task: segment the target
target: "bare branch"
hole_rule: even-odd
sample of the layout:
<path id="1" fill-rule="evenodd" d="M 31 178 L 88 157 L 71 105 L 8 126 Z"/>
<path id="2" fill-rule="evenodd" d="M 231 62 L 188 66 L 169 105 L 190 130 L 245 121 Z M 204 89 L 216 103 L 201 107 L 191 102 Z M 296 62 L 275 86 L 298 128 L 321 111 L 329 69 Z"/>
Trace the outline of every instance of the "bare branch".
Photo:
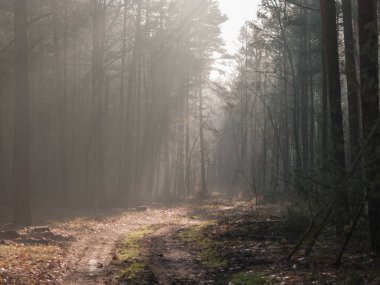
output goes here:
<path id="1" fill-rule="evenodd" d="M 308 6 L 303 5 L 292 0 L 285 0 L 285 1 L 290 3 L 303 9 L 312 10 L 310 11 L 320 12 L 320 10 L 319 9 Z"/>

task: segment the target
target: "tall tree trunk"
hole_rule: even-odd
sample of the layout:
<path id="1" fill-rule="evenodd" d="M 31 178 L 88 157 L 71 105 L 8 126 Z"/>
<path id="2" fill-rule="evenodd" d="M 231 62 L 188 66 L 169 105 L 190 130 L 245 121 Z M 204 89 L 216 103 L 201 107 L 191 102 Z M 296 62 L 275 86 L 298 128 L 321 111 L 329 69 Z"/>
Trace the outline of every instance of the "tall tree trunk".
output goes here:
<path id="1" fill-rule="evenodd" d="M 62 202 L 65 206 L 69 201 L 70 195 L 68 185 L 68 179 L 69 181 L 68 172 L 68 143 L 69 143 L 67 139 L 68 135 L 67 122 L 67 98 L 68 60 L 68 4 L 66 0 L 64 3 L 64 28 L 63 59 L 63 67 L 62 90 L 61 121 L 60 129 L 61 137 L 61 158 L 60 156 L 61 164 L 61 178 L 63 197 L 64 197 Z"/>
<path id="2" fill-rule="evenodd" d="M 283 105 L 284 113 L 283 132 L 284 136 L 283 149 L 283 165 L 284 191 L 286 195 L 290 193 L 290 152 L 289 129 L 289 105 L 288 107 L 289 101 L 288 82 L 289 78 L 288 73 L 288 55 L 285 45 L 283 48 L 283 74 L 284 80 L 283 87 L 284 107 Z M 286 18 L 287 14 L 287 2 L 285 2 L 284 12 Z"/>
<path id="3" fill-rule="evenodd" d="M 360 112 L 359 105 L 358 83 L 356 66 L 355 61 L 355 46 L 353 32 L 352 17 L 351 0 L 342 0 L 343 10 L 344 30 L 345 54 L 345 58 L 346 64 L 345 68 L 346 72 L 348 106 L 350 142 L 350 162 L 352 162 L 357 154 L 360 148 L 360 120 L 359 116 Z"/>
<path id="4" fill-rule="evenodd" d="M 313 63 L 313 57 L 311 52 L 310 51 L 308 58 L 309 81 L 310 103 L 309 116 L 310 126 L 309 147 L 309 161 L 310 169 L 315 169 L 315 156 L 314 152 L 315 140 L 315 100 L 314 79 L 314 74 L 312 69 Z M 310 38 L 309 41 L 309 50 L 312 50 L 312 42 Z"/>
<path id="5" fill-rule="evenodd" d="M 322 46 L 323 46 L 322 57 L 322 84 L 322 105 L 321 116 L 322 114 L 321 122 L 322 120 L 321 129 L 321 147 L 322 159 L 321 164 L 324 172 L 326 171 L 329 154 L 328 149 L 328 116 L 329 118 L 328 111 L 328 80 L 327 59 L 324 40 Z"/>
<path id="6" fill-rule="evenodd" d="M 29 86 L 28 37 L 28 25 L 27 0 L 14 0 L 14 25 L 15 45 L 14 64 L 15 86 L 15 127 L 13 153 L 13 180 L 14 202 L 13 223 L 19 225 L 29 225 L 32 223 L 31 206 L 31 143 L 30 100 Z"/>
<path id="7" fill-rule="evenodd" d="M 120 104 L 119 108 L 120 132 L 120 149 L 119 172 L 119 184 L 118 186 L 119 198 L 122 201 L 126 199 L 126 195 L 125 191 L 127 188 L 125 184 L 126 158 L 126 134 L 125 125 L 126 109 L 127 109 L 125 97 L 125 88 L 126 66 L 126 49 L 127 27 L 127 4 L 128 0 L 124 0 L 123 21 L 122 39 L 121 62 L 120 85 Z"/>
<path id="8" fill-rule="evenodd" d="M 339 65 L 338 42 L 336 15 L 336 7 L 335 0 L 321 0 L 320 2 L 323 27 L 323 34 L 326 53 L 329 97 L 330 107 L 332 146 L 333 159 L 330 170 L 334 172 L 334 179 L 333 184 L 336 189 L 340 189 L 335 198 L 336 204 L 336 224 L 338 233 L 342 231 L 347 218 L 347 211 L 348 207 L 347 194 L 341 187 L 337 187 L 345 173 L 345 152 L 344 141 L 343 124 L 341 89 Z"/>
<path id="9" fill-rule="evenodd" d="M 207 196 L 206 172 L 205 159 L 205 151 L 204 136 L 204 132 L 203 111 L 203 94 L 202 79 L 200 83 L 199 94 L 199 124 L 200 152 L 201 180 L 201 190 L 200 195 L 202 198 Z"/>
<path id="10" fill-rule="evenodd" d="M 186 95 L 185 101 L 186 99 L 185 106 L 185 119 L 184 117 L 185 123 L 185 165 L 185 185 L 186 187 L 185 196 L 188 196 L 191 192 L 190 174 L 191 170 L 190 146 L 190 121 L 189 100 L 190 94 L 188 85 L 190 84 L 188 78 L 187 81 L 186 92 L 185 97 Z"/>
<path id="11" fill-rule="evenodd" d="M 321 0 L 321 9 L 324 26 L 325 47 L 326 51 L 328 83 L 330 107 L 331 124 L 332 132 L 332 150 L 336 166 L 341 169 L 337 170 L 341 173 L 345 170 L 345 165 L 344 138 L 343 131 L 343 119 L 341 101 L 342 103 L 339 65 L 338 42 L 336 18 L 336 10 L 335 1 L 327 0 Z"/>
<path id="12" fill-rule="evenodd" d="M 240 141 L 241 145 L 240 146 L 240 157 L 239 162 L 240 166 L 240 170 L 243 176 L 247 176 L 247 149 L 248 127 L 248 90 L 249 86 L 248 85 L 248 60 L 249 62 L 248 55 L 248 35 L 246 35 L 244 41 L 245 39 L 244 48 L 243 46 L 244 52 L 244 69 L 242 72 L 240 91 L 241 95 L 240 102 L 241 107 L 240 114 L 240 136 L 241 134 Z M 248 30 L 248 25 L 247 23 L 245 29 Z"/>
<path id="13" fill-rule="evenodd" d="M 378 60 L 378 41 L 377 12 L 377 0 L 358 0 L 358 7 L 360 59 L 360 71 L 361 93 L 362 113 L 363 133 L 364 139 L 368 138 L 379 117 L 379 97 Z M 369 144 L 366 154 L 365 159 L 367 163 L 365 172 L 367 181 L 369 185 L 368 213 L 369 219 L 372 249 L 380 256 L 380 188 L 378 176 L 380 163 L 380 157 L 378 149 L 380 141 L 380 132 L 377 128 L 374 138 Z"/>
<path id="14" fill-rule="evenodd" d="M 59 115 L 58 119 L 59 135 L 59 157 L 57 157 L 60 168 L 60 183 L 58 188 L 57 186 L 58 194 L 56 196 L 60 205 L 66 205 L 68 201 L 67 185 L 68 181 L 67 166 L 67 159 L 66 120 L 66 112 L 67 80 L 67 55 L 68 43 L 67 20 L 67 5 L 66 1 L 63 3 L 64 7 L 64 18 L 63 41 L 63 59 L 61 56 L 61 48 L 59 39 L 60 33 L 59 26 L 59 2 L 56 0 L 52 1 L 53 29 L 54 54 L 55 62 L 54 69 L 55 67 L 55 91 L 58 96 L 57 105 L 58 103 L 57 110 Z"/>
<path id="15" fill-rule="evenodd" d="M 105 177 L 105 149 L 104 126 L 105 114 L 104 87 L 105 79 L 104 56 L 105 32 L 105 24 L 106 6 L 104 0 L 96 0 L 93 4 L 93 31 L 92 64 L 92 77 L 93 113 L 94 134 L 92 138 L 94 155 L 94 161 L 92 185 L 91 186 L 94 191 L 95 189 L 95 202 L 104 203 Z"/>
<path id="16" fill-rule="evenodd" d="M 178 155 L 177 182 L 177 187 L 176 191 L 179 198 L 185 198 L 185 163 L 186 163 L 184 155 L 185 147 L 185 117 L 184 117 L 186 93 L 187 85 L 186 79 L 182 76 L 182 82 L 180 86 L 178 102 L 178 114 L 179 118 L 178 125 Z"/>
<path id="17" fill-rule="evenodd" d="M 305 10 L 306 9 L 302 9 L 302 16 L 305 20 L 305 25 L 301 29 L 301 44 L 299 69 L 300 83 L 300 115 L 301 119 L 300 121 L 302 145 L 302 165 L 303 173 L 307 175 L 309 170 L 309 141 L 308 102 L 308 74 L 307 76 L 308 68 L 308 62 L 307 60 L 308 56 L 307 33 L 308 33 L 307 28 L 308 23 L 307 18 L 307 14 Z"/>
<path id="18" fill-rule="evenodd" d="M 169 199 L 171 194 L 171 182 L 170 177 L 171 161 L 169 152 L 169 148 L 168 133 L 165 133 L 163 137 L 164 142 L 163 146 L 164 164 L 164 176 L 162 194 L 165 199 Z"/>
<path id="19" fill-rule="evenodd" d="M 138 203 L 141 198 L 141 189 L 138 188 L 142 178 L 141 175 L 142 153 L 142 147 L 141 147 L 144 142 L 141 141 L 141 119 L 142 115 L 141 100 L 142 69 L 142 57 L 141 48 L 142 50 L 141 41 L 142 36 L 141 33 L 142 9 L 142 0 L 138 1 L 136 24 L 135 44 L 134 49 L 134 55 L 136 58 L 136 73 L 135 98 L 136 98 L 134 107 L 136 116 L 136 124 L 134 125 L 135 133 L 135 152 L 134 167 L 135 171 L 134 180 L 134 188 L 137 193 L 135 193 L 135 198 L 136 196 Z"/>
<path id="20" fill-rule="evenodd" d="M 268 147 L 267 140 L 268 132 L 268 128 L 267 123 L 268 125 L 268 118 L 267 111 L 264 107 L 263 113 L 263 117 L 264 123 L 263 121 L 262 140 L 262 166 L 261 164 L 262 172 L 261 186 L 260 188 L 263 194 L 266 195 L 268 187 L 267 186 L 267 168 L 268 160 L 267 155 L 268 157 L 268 150 L 267 152 Z"/>
<path id="21" fill-rule="evenodd" d="M 62 69 L 60 39 L 59 6 L 58 8 L 59 3 L 58 0 L 51 1 L 52 21 L 53 38 L 54 52 L 54 91 L 57 96 L 54 107 L 55 107 L 53 112 L 58 114 L 57 118 L 58 120 L 57 124 L 60 128 L 62 125 L 62 103 L 61 101 L 63 96 L 62 91 Z M 62 183 L 58 183 L 58 187 L 54 187 L 54 195 L 56 203 L 61 204 L 65 198 L 62 187 Z M 60 136 L 59 145 L 60 150 L 59 154 L 62 154 L 63 143 L 64 139 Z M 55 167 L 50 167 L 48 168 L 54 171 L 50 176 L 48 173 L 48 177 L 55 177 L 56 173 Z M 57 158 L 54 162 L 54 166 L 60 163 L 60 158 L 58 155 Z M 56 147 L 56 142 L 49 144 Z M 62 136 L 61 131 L 58 135 Z M 56 154 L 57 150 L 52 153 Z"/>

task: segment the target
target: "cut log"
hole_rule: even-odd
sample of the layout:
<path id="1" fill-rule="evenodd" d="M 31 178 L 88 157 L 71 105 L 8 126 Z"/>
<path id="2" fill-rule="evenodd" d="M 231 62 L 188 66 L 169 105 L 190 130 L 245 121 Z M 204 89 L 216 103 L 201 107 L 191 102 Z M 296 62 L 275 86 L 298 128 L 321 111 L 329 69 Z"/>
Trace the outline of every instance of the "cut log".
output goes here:
<path id="1" fill-rule="evenodd" d="M 42 226 L 40 227 L 36 227 L 32 229 L 31 230 L 32 233 L 39 233 L 50 232 L 50 228 L 46 226 Z"/>

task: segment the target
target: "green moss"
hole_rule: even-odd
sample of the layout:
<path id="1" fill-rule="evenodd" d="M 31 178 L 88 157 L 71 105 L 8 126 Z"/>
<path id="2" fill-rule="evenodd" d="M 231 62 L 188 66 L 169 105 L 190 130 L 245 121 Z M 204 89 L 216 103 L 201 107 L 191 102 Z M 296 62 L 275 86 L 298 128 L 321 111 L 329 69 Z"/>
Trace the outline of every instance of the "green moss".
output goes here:
<path id="1" fill-rule="evenodd" d="M 203 236 L 202 231 L 206 228 L 207 224 L 200 224 L 202 225 L 198 225 L 190 227 L 186 229 L 180 234 L 180 238 L 185 241 L 188 242 L 195 242 L 198 244 L 202 244 L 205 242 L 206 238 Z"/>
<path id="2" fill-rule="evenodd" d="M 210 223 L 206 223 L 199 225 L 188 228 L 181 233 L 180 238 L 184 241 L 191 244 L 200 250 L 199 256 L 203 265 L 207 267 L 212 268 L 219 269 L 224 267 L 227 265 L 227 261 L 220 258 L 217 250 L 220 245 L 220 242 L 214 241 L 208 237 L 205 233 Z"/>
<path id="3" fill-rule="evenodd" d="M 139 275 L 139 274 L 143 272 L 145 267 L 143 263 L 137 262 L 133 262 L 128 266 L 120 271 L 119 276 L 124 279 L 127 278 L 131 280 L 135 280 Z"/>
<path id="4" fill-rule="evenodd" d="M 152 232 L 152 229 L 146 228 L 132 232 L 122 241 L 122 246 L 118 253 L 118 259 L 124 262 L 133 261 L 131 260 L 138 259 L 140 255 L 141 254 L 140 249 L 139 241 L 146 235 Z"/>
<path id="5" fill-rule="evenodd" d="M 256 285 L 265 284 L 265 278 L 264 280 L 261 276 L 255 275 L 251 273 L 240 273 L 233 275 L 230 281 L 232 283 L 238 285 Z"/>
<path id="6" fill-rule="evenodd" d="M 211 268 L 220 269 L 226 267 L 228 263 L 227 262 L 227 261 L 220 258 L 215 248 L 210 248 L 201 253 L 201 255 L 202 263 L 206 266 Z"/>
<path id="7" fill-rule="evenodd" d="M 144 272 L 145 265 L 144 264 L 144 260 L 142 257 L 142 252 L 140 244 L 141 239 L 145 237 L 145 236 L 153 231 L 153 228 L 145 228 L 138 230 L 131 233 L 124 239 L 117 253 L 118 259 L 126 265 L 120 270 L 119 274 L 120 278 L 124 279 L 135 280 L 140 274 Z"/>
<path id="8" fill-rule="evenodd" d="M 272 284 L 276 284 L 275 282 L 270 280 L 266 278 L 262 274 L 255 272 L 249 271 L 251 272 L 244 272 L 236 274 L 231 277 L 230 282 L 231 283 L 235 285 L 257 285 Z"/>

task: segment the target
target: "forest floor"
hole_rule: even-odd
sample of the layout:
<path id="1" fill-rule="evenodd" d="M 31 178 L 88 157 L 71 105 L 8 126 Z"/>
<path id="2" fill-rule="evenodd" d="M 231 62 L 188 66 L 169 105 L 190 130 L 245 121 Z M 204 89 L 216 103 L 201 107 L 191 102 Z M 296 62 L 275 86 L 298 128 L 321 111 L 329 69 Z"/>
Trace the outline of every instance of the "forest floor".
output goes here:
<path id="1" fill-rule="evenodd" d="M 0 284 L 130 284 L 134 285 L 177 284 L 227 284 L 231 285 L 272 284 L 380 284 L 380 262 L 368 252 L 367 246 L 360 236 L 354 239 L 344 257 L 342 266 L 338 268 L 331 265 L 341 242 L 325 236 L 310 257 L 304 257 L 302 251 L 288 262 L 284 259 L 294 246 L 301 233 L 296 221 L 288 219 L 272 207 L 262 207 L 257 209 L 249 202 L 210 201 L 205 204 L 173 206 L 150 205 L 147 209 L 141 208 L 128 210 L 86 211 L 63 215 L 52 216 L 48 213 L 42 213 L 36 219 L 38 226 L 21 229 L 14 229 L 9 225 L 0 225 Z"/>

